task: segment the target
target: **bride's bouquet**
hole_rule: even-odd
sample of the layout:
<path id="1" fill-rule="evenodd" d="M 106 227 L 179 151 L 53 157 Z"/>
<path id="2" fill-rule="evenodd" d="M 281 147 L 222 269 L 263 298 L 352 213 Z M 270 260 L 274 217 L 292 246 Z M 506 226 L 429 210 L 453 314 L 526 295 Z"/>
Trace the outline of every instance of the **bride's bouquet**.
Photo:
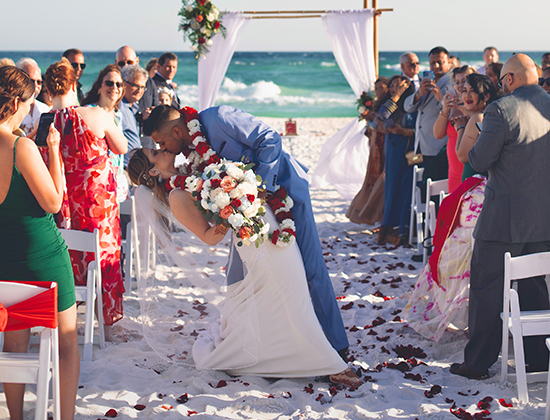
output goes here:
<path id="1" fill-rule="evenodd" d="M 261 185 L 261 177 L 257 176 L 251 169 L 254 164 L 247 164 L 227 161 L 223 159 L 218 163 L 214 163 L 205 167 L 201 177 L 194 177 L 186 183 L 193 190 L 192 194 L 197 198 L 195 204 L 202 212 L 206 220 L 232 228 L 239 239 L 238 246 L 247 245 L 254 243 L 257 247 L 262 244 L 268 233 L 270 226 L 261 216 L 265 215 L 265 209 L 258 195 L 258 189 Z"/>

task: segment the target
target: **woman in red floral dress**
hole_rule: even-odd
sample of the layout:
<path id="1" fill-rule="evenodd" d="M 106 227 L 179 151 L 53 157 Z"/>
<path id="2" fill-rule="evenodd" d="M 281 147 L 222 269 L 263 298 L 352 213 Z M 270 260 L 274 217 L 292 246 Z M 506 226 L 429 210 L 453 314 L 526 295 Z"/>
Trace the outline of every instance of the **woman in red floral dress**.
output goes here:
<path id="1" fill-rule="evenodd" d="M 121 233 L 118 206 L 116 198 L 117 188 L 114 171 L 109 155 L 109 151 L 119 155 L 127 152 L 127 142 L 120 129 L 116 126 L 113 113 L 107 112 L 104 108 L 119 102 L 123 94 L 122 79 L 116 66 L 110 65 L 101 71 L 89 94 L 99 96 L 98 107 L 72 107 L 76 99 L 76 79 L 69 63 L 62 61 L 49 66 L 45 79 L 48 89 L 54 98 L 53 107 L 56 113 L 55 125 L 62 134 L 62 145 L 61 149 L 66 177 L 66 197 L 59 216 L 58 225 L 70 229 L 88 231 L 98 228 L 101 253 L 101 265 L 103 288 L 103 313 L 105 325 L 108 327 L 123 317 L 122 304 L 124 289 L 120 260 Z M 76 284 L 81 285 L 86 284 L 87 265 L 93 258 L 91 254 L 71 252 L 71 257 Z M 105 328 L 106 338 L 112 340 L 111 328 Z"/>

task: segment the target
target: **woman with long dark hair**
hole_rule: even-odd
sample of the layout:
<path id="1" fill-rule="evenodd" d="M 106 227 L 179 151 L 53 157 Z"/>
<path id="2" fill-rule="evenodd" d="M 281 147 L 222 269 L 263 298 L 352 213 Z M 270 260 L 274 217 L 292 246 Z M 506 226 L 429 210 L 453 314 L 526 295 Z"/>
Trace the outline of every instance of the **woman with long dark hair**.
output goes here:
<path id="1" fill-rule="evenodd" d="M 79 373 L 79 357 L 76 326 L 76 305 L 73 275 L 67 248 L 55 224 L 52 213 L 57 213 L 61 206 L 63 195 L 63 180 L 60 158 L 60 135 L 51 125 L 47 139 L 49 169 L 44 163 L 34 142 L 30 138 L 16 136 L 12 134 L 27 114 L 34 97 L 34 84 L 27 74 L 11 65 L 0 68 L 0 280 L 55 282 L 58 284 L 59 356 L 60 367 L 61 419 L 73 419 Z M 23 398 L 26 385 L 4 383 L 4 390 L 11 420 L 23 420 Z M 30 336 L 30 330 L 4 332 L 4 352 L 26 353 Z"/>

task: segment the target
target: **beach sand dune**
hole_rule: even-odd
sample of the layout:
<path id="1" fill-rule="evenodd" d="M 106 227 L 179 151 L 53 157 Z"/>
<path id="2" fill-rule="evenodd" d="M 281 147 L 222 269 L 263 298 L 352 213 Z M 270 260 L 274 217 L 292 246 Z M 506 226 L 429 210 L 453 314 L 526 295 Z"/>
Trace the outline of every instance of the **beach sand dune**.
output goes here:
<path id="1" fill-rule="evenodd" d="M 355 369 L 359 368 L 365 384 L 353 392 L 336 388 L 321 378 L 270 380 L 248 376 L 235 378 L 219 371 L 198 371 L 191 367 L 166 361 L 154 352 L 143 337 L 136 291 L 124 301 L 125 316 L 113 329 L 128 342 L 107 345 L 105 349 L 94 348 L 94 361 L 82 364 L 76 411 L 76 419 L 105 419 L 107 411 L 114 409 L 119 419 L 178 419 L 189 416 L 204 419 L 456 419 L 451 412 L 461 409 L 473 414 L 481 412 L 477 404 L 486 397 L 491 397 L 485 417 L 496 419 L 542 419 L 544 414 L 546 383 L 529 385 L 531 404 L 519 406 L 515 384 L 500 384 L 498 364 L 490 370 L 491 378 L 484 381 L 470 381 L 450 374 L 448 368 L 451 362 L 462 361 L 462 352 L 467 336 L 463 331 L 447 331 L 438 345 L 423 338 L 403 323 L 399 317 L 422 266 L 410 260 L 414 250 L 406 247 L 378 246 L 368 227 L 352 224 L 345 216 L 347 204 L 333 189 L 313 189 L 311 193 L 315 215 L 326 261 L 350 339 L 350 353 Z M 313 168 L 322 145 L 329 136 L 347 123 L 349 119 L 301 119 L 297 120 L 299 133 L 305 136 L 285 141 L 284 147 L 303 163 Z M 213 248 L 208 258 L 211 269 L 221 271 L 226 262 L 226 250 Z M 28 385 L 25 406 L 27 418 L 34 417 L 34 388 Z M 284 119 L 263 118 L 281 133 L 284 128 Z M 0 394 L 0 418 L 8 418 L 4 395 Z M 431 395 L 428 391 L 438 385 L 442 391 Z M 498 400 L 502 399 L 514 405 L 509 408 L 501 405 Z M 171 294 L 167 294 L 167 309 L 170 305 Z"/>

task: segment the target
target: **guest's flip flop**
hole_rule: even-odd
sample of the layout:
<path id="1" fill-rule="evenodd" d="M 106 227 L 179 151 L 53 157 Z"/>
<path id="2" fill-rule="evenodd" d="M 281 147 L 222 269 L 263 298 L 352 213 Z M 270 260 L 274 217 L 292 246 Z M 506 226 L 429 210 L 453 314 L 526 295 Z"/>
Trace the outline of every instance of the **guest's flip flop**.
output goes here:
<path id="1" fill-rule="evenodd" d="M 329 376 L 330 381 L 337 384 L 341 384 L 346 386 L 352 391 L 357 389 L 364 383 L 357 376 L 354 371 L 349 368 L 337 374 Z"/>

